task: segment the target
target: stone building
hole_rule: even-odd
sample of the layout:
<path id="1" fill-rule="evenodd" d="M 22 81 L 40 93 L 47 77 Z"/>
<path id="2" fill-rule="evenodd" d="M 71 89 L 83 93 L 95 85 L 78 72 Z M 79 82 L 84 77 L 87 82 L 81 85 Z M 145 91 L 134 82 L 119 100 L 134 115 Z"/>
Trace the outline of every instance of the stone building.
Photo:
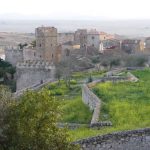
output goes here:
<path id="1" fill-rule="evenodd" d="M 99 49 L 100 43 L 99 32 L 95 29 L 93 29 L 89 31 L 87 37 L 87 46 L 91 46 L 97 49 L 98 51 Z"/>
<path id="2" fill-rule="evenodd" d="M 17 62 L 22 62 L 23 60 L 23 49 L 21 49 L 18 47 L 9 47 L 5 48 L 5 60 L 12 64 L 14 66 L 16 66 Z"/>
<path id="3" fill-rule="evenodd" d="M 30 46 L 26 48 L 23 50 L 23 55 L 24 61 L 31 60 L 37 60 L 37 55 L 36 57 L 37 53 L 36 49 Z"/>
<path id="4" fill-rule="evenodd" d="M 121 45 L 121 41 L 119 40 L 114 39 L 110 39 L 108 40 L 104 40 L 103 42 L 104 50 L 111 49 L 120 49 Z"/>
<path id="5" fill-rule="evenodd" d="M 36 56 L 38 60 L 43 60 L 51 62 L 54 62 L 56 57 L 55 55 L 56 55 L 57 42 L 57 29 L 53 27 L 38 27 L 38 29 L 37 27 L 35 31 L 36 41 L 36 50 L 37 52 Z"/>
<path id="6" fill-rule="evenodd" d="M 58 41 L 57 40 L 58 44 L 62 44 L 70 41 L 74 41 L 74 33 L 58 33 L 58 39 L 57 37 Z"/>
<path id="7" fill-rule="evenodd" d="M 99 35 L 100 41 L 109 40 L 115 39 L 115 36 L 113 34 L 109 34 L 105 32 L 99 32 Z"/>
<path id="8" fill-rule="evenodd" d="M 80 49 L 80 45 L 75 43 L 75 42 L 70 41 L 68 42 L 67 42 L 63 44 L 62 45 L 62 53 L 60 54 L 62 54 L 61 58 L 63 59 L 61 59 L 62 61 L 67 60 L 71 53 L 74 53 L 75 51 Z"/>
<path id="9" fill-rule="evenodd" d="M 80 48 L 85 48 L 87 44 L 87 29 L 77 29 L 79 30 L 75 31 L 74 40 L 76 43 L 80 44 Z"/>
<path id="10" fill-rule="evenodd" d="M 142 40 L 132 39 L 125 39 L 127 40 L 123 40 L 121 43 L 121 48 L 122 50 L 127 52 L 130 53 L 134 53 L 140 51 L 144 51 L 145 45 L 144 47 L 144 42 Z"/>

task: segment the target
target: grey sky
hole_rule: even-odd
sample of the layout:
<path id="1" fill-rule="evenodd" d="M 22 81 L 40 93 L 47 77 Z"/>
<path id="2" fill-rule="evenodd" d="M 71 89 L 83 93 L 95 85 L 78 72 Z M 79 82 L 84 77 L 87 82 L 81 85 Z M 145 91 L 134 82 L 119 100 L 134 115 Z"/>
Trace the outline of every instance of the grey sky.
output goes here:
<path id="1" fill-rule="evenodd" d="M 150 0 L 0 0 L 0 20 L 5 19 L 71 19 L 69 20 L 76 19 L 137 19 L 150 19 L 150 11 L 149 7 L 150 5 Z"/>

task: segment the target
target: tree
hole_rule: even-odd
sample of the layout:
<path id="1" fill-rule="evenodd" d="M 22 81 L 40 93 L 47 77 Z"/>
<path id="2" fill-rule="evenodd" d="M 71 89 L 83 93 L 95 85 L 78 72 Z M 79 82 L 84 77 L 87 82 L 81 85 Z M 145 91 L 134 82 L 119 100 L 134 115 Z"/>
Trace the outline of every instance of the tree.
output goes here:
<path id="1" fill-rule="evenodd" d="M 29 44 L 25 43 L 23 44 L 22 43 L 18 44 L 18 45 L 21 50 Z"/>
<path id="2" fill-rule="evenodd" d="M 62 69 L 58 64 L 56 67 L 55 77 L 58 79 L 58 83 L 60 84 L 60 80 L 63 74 Z"/>
<path id="3" fill-rule="evenodd" d="M 5 117 L 7 113 L 7 111 L 9 107 L 13 101 L 12 102 L 11 92 L 8 87 L 4 86 L 5 85 L 0 85 L 0 129 L 3 130 L 4 126 L 5 128 L 4 121 Z"/>
<path id="4" fill-rule="evenodd" d="M 26 92 L 16 104 L 11 107 L 7 115 L 6 123 L 8 128 L 6 129 L 4 133 L 8 139 L 8 145 L 7 149 L 10 150 L 64 150 L 74 150 L 78 148 L 70 144 L 70 140 L 67 132 L 66 129 L 60 128 L 57 127 L 57 122 L 60 116 L 60 109 L 59 104 L 55 97 L 51 96 L 50 91 L 44 89 L 43 91 L 37 92 L 30 91 Z"/>
<path id="5" fill-rule="evenodd" d="M 30 43 L 32 47 L 36 47 L 36 40 L 35 40 Z"/>

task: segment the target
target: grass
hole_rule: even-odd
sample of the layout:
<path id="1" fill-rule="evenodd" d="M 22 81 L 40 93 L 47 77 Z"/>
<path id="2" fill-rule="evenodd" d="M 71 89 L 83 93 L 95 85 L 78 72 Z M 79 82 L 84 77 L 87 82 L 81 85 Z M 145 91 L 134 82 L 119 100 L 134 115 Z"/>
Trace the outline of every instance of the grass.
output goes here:
<path id="1" fill-rule="evenodd" d="M 81 86 L 79 86 L 75 80 L 72 80 L 71 83 L 71 89 L 68 88 L 63 80 L 62 79 L 60 83 L 57 82 L 49 84 L 47 87 L 51 92 L 51 94 L 57 97 L 57 98 L 60 102 L 60 106 L 62 111 L 62 115 L 61 122 L 69 123 L 73 123 L 86 124 L 90 123 L 92 115 L 92 113 L 86 105 L 82 102 L 81 91 Z"/>
<path id="2" fill-rule="evenodd" d="M 91 77 L 95 79 L 101 77 L 102 77 L 106 71 L 105 70 L 103 71 L 93 71 L 89 72 L 91 71 L 79 72 L 75 72 L 72 74 L 72 78 L 79 81 L 80 80 L 86 80 L 90 77 L 88 76 L 93 76 Z"/>
<path id="3" fill-rule="evenodd" d="M 90 112 L 88 106 L 87 106 L 84 104 L 83 103 L 81 99 L 81 96 L 77 96 L 79 97 L 76 97 L 70 100 L 65 100 L 61 103 L 61 107 L 63 112 L 62 119 L 63 122 L 76 123 L 85 124 L 89 124 L 91 120 L 92 114 L 92 112 Z"/>
<path id="4" fill-rule="evenodd" d="M 86 128 L 82 128 L 72 131 L 70 131 L 70 135 L 74 135 L 72 136 L 73 141 L 83 138 L 87 137 L 92 136 L 109 133 L 116 131 L 130 130 L 133 129 L 141 128 L 150 127 L 150 91 L 149 93 L 150 85 L 150 70 L 146 70 L 142 71 L 135 71 L 132 73 L 140 79 L 138 83 L 125 82 L 115 83 L 109 82 L 97 84 L 95 88 L 93 90 L 103 101 L 100 120 L 111 120 L 113 124 L 113 127 L 111 127 L 103 128 L 99 130 Z"/>

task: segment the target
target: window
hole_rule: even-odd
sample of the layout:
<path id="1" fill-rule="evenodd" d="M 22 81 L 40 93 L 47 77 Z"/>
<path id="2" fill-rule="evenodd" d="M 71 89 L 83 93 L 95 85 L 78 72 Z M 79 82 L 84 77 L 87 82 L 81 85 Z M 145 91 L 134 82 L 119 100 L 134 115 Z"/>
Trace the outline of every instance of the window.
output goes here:
<path id="1" fill-rule="evenodd" d="M 94 44 L 91 45 L 94 47 Z"/>
<path id="2" fill-rule="evenodd" d="M 52 59 L 54 57 L 52 53 Z"/>
<path id="3" fill-rule="evenodd" d="M 39 44 L 39 48 L 40 47 L 43 45 Z"/>
<path id="4" fill-rule="evenodd" d="M 93 41 L 95 38 L 93 35 L 92 37 Z"/>
<path id="5" fill-rule="evenodd" d="M 36 53 L 34 51 L 34 56 L 36 56 Z"/>
<path id="6" fill-rule="evenodd" d="M 66 49 L 66 56 L 69 56 L 70 54 L 70 50 L 68 49 Z"/>
<path id="7" fill-rule="evenodd" d="M 54 44 L 51 44 L 51 48 L 53 45 Z"/>

